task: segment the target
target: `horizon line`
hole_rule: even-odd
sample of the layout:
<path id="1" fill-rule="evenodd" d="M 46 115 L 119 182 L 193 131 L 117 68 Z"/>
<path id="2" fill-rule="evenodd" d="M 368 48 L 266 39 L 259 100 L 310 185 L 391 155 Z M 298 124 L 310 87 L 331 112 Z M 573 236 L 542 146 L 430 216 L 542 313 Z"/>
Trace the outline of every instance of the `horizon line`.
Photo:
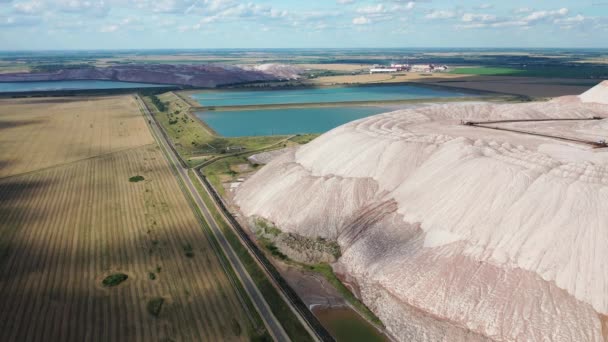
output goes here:
<path id="1" fill-rule="evenodd" d="M 96 48 L 92 49 L 88 48 L 74 49 L 0 49 L 0 53 L 19 52 L 93 52 L 102 51 L 106 52 L 119 51 L 166 51 L 170 50 L 175 51 L 202 51 L 225 50 L 362 50 L 385 49 L 401 50 L 414 49 L 439 49 L 443 50 L 456 49 L 478 49 L 490 50 L 494 49 L 501 50 L 514 50 L 518 49 L 523 50 L 561 49 L 582 50 L 582 49 L 597 50 L 608 50 L 608 47 L 563 47 L 558 46 L 552 47 L 466 47 L 455 47 L 421 46 L 419 47 L 258 47 L 255 48 L 247 47 L 240 48 L 236 47 L 220 47 L 198 48 Z"/>

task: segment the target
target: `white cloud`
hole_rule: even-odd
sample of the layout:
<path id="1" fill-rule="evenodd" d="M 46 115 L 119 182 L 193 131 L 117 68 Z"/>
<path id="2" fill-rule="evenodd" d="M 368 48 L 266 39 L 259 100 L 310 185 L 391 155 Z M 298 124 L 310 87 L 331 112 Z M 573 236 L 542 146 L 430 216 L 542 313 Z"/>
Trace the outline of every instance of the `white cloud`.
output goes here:
<path id="1" fill-rule="evenodd" d="M 510 27 L 515 27 L 528 28 L 533 25 L 549 22 L 567 24 L 566 22 L 561 22 L 570 11 L 566 8 L 562 8 L 555 10 L 546 10 L 530 12 L 526 12 L 523 16 L 517 16 L 510 18 L 500 18 L 494 15 L 488 14 L 481 14 L 467 13 L 463 14 L 461 21 L 466 24 L 457 25 L 457 28 L 471 29 L 493 27 L 493 28 Z M 570 20 L 570 24 L 574 21 L 581 18 L 573 17 Z"/>
<path id="2" fill-rule="evenodd" d="M 375 5 L 360 7 L 355 10 L 356 13 L 366 18 L 370 21 L 377 22 L 401 19 L 403 19 L 404 11 L 408 11 L 413 10 L 414 6 L 413 2 L 409 2 L 405 4 L 395 4 L 387 6 L 383 4 L 379 4 Z"/>
<path id="3" fill-rule="evenodd" d="M 30 15 L 32 14 L 36 14 L 44 10 L 45 6 L 44 2 L 38 1 L 30 1 L 28 2 L 15 2 L 13 5 L 14 10 L 18 13 L 26 14 Z"/>
<path id="4" fill-rule="evenodd" d="M 577 14 L 576 16 L 564 18 L 560 18 L 555 20 L 556 23 L 577 23 L 584 22 L 586 19 L 586 17 L 580 14 Z"/>
<path id="5" fill-rule="evenodd" d="M 4 17 L 0 17 L 0 26 L 12 26 L 17 24 L 17 22 L 15 18 L 13 17 L 8 17 L 2 16 Z"/>
<path id="6" fill-rule="evenodd" d="M 497 17 L 494 15 L 487 14 L 483 14 L 465 13 L 462 17 L 462 21 L 465 22 L 489 22 L 496 21 Z"/>
<path id="7" fill-rule="evenodd" d="M 251 3 L 243 4 L 239 4 L 233 3 L 229 6 L 223 6 L 215 3 L 217 0 L 207 0 L 214 3 L 209 9 L 214 9 L 218 11 L 207 11 L 207 13 L 212 12 L 204 17 L 199 21 L 203 24 L 220 21 L 226 21 L 240 19 L 258 19 L 262 18 L 267 19 L 275 19 L 288 18 L 290 14 L 287 10 L 281 10 L 268 6 Z"/>
<path id="8" fill-rule="evenodd" d="M 357 17 L 352 20 L 352 23 L 356 25 L 364 25 L 369 24 L 372 22 L 368 18 L 364 16 L 359 16 L 361 17 Z"/>
<path id="9" fill-rule="evenodd" d="M 457 14 L 453 11 L 445 10 L 433 10 L 432 12 L 428 13 L 425 17 L 425 18 L 430 19 L 447 19 L 454 18 Z"/>
<path id="10" fill-rule="evenodd" d="M 560 8 L 562 9 L 551 11 L 545 11 L 547 10 L 533 12 L 524 18 L 523 19 L 524 21 L 531 22 L 542 20 L 544 19 L 558 17 L 567 15 L 569 11 L 567 8 Z"/>
<path id="11" fill-rule="evenodd" d="M 578 14 L 575 16 L 564 18 L 559 18 L 554 20 L 554 23 L 559 25 L 563 29 L 572 29 L 576 27 L 578 27 L 592 21 L 588 20 L 591 19 L 580 14 Z"/>
<path id="12" fill-rule="evenodd" d="M 107 25 L 100 28 L 99 31 L 103 33 L 110 33 L 118 31 L 119 28 L 121 28 L 117 25 Z"/>
<path id="13" fill-rule="evenodd" d="M 26 26 L 30 26 L 35 25 L 39 23 L 38 17 L 24 16 L 4 16 L 0 15 L 0 27 L 11 27 Z"/>
<path id="14" fill-rule="evenodd" d="M 490 9 L 494 7 L 494 5 L 493 4 L 485 3 L 486 4 L 482 4 L 476 7 L 476 9 Z"/>
<path id="15" fill-rule="evenodd" d="M 513 12 L 517 14 L 526 13 L 532 12 L 532 9 L 528 7 L 519 7 L 521 8 L 514 9 Z"/>
<path id="16" fill-rule="evenodd" d="M 108 12 L 109 8 L 108 3 L 102 0 L 93 1 L 83 0 L 58 0 L 56 3 L 57 6 L 61 11 L 79 13 L 88 13 L 104 14 Z"/>
<path id="17" fill-rule="evenodd" d="M 386 9 L 383 4 L 379 4 L 375 6 L 368 6 L 359 8 L 355 11 L 358 13 L 367 14 L 374 14 L 383 13 L 387 10 Z"/>
<path id="18" fill-rule="evenodd" d="M 336 0 L 336 3 L 339 4 L 343 5 L 346 4 L 350 4 L 354 3 L 354 0 Z"/>

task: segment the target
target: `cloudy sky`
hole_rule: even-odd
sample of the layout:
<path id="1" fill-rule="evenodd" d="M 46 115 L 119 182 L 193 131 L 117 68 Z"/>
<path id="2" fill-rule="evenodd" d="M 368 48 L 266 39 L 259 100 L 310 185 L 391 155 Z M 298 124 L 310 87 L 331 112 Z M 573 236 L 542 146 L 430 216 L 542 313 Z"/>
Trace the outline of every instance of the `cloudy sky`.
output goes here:
<path id="1" fill-rule="evenodd" d="M 0 50 L 43 49 L 206 48 L 368 47 L 589 47 L 608 48 L 608 0 L 535 0 L 481 1 L 473 0 L 450 1 L 438 0 L 413 1 L 397 0 L 251 0 L 247 1 L 227 0 L 0 0 Z"/>

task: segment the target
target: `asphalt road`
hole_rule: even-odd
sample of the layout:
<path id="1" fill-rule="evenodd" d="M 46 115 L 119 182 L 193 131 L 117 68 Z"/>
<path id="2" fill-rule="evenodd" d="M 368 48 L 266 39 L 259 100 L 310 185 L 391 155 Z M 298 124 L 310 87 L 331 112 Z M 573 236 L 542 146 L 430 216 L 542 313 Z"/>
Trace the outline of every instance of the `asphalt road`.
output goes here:
<path id="1" fill-rule="evenodd" d="M 139 96 L 135 96 L 149 123 L 153 134 L 158 142 L 165 151 L 165 155 L 174 166 L 183 183 L 187 188 L 204 217 L 224 253 L 241 282 L 243 286 L 259 313 L 268 331 L 275 341 L 290 341 L 289 337 L 286 333 L 281 325 L 272 312 L 268 304 L 253 281 L 238 257 L 223 234 L 206 206 L 188 174 L 188 169 L 183 168 L 178 158 L 168 144 L 156 122 Z"/>

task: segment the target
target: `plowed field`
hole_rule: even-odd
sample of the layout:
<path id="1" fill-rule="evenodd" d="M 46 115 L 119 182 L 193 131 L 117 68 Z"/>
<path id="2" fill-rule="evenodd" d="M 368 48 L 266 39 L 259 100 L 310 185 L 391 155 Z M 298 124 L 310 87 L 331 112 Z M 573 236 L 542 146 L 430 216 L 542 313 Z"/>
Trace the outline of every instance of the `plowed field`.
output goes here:
<path id="1" fill-rule="evenodd" d="M 0 341 L 189 341 L 248 340 L 249 321 L 238 297 L 170 169 L 169 165 L 153 139 L 135 101 L 129 96 L 99 98 L 0 100 Z M 128 274 L 128 279 L 115 287 L 103 287 L 102 282 L 106 276 L 118 273 Z M 158 297 L 164 300 L 158 316 L 151 314 L 147 304 Z M 131 182 L 129 178 L 143 175 L 144 181 Z"/>

